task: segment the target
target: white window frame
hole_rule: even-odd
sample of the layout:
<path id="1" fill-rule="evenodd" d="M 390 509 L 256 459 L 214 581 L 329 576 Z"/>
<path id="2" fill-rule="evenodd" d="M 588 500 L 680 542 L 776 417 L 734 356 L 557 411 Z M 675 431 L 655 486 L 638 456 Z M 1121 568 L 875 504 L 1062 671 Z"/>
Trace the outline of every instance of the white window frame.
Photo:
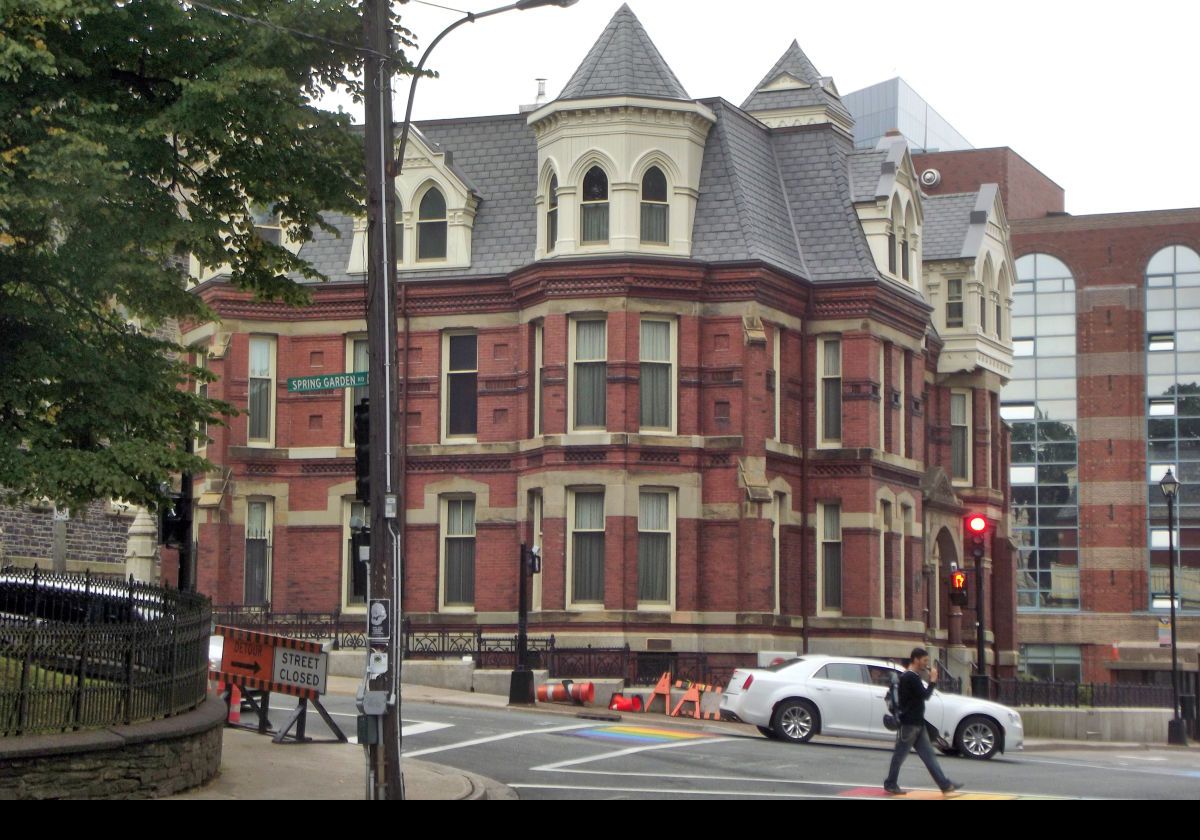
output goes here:
<path id="1" fill-rule="evenodd" d="M 346 388 L 344 398 L 344 427 L 343 446 L 348 447 L 354 447 L 353 429 L 354 388 Z M 355 362 L 355 343 L 360 342 L 367 342 L 367 336 L 363 334 L 350 334 L 346 336 L 345 349 L 345 366 L 343 370 L 347 372 L 357 372 Z M 368 350 L 368 375 L 369 373 L 369 348 Z"/>
<path id="2" fill-rule="evenodd" d="M 639 432 L 643 434 L 672 435 L 677 433 L 678 412 L 678 321 L 675 317 L 648 314 L 641 317 L 639 321 L 639 370 L 641 364 L 667 364 L 670 369 L 668 382 L 670 409 L 670 423 L 667 427 L 647 426 L 640 426 L 641 398 L 641 380 L 639 375 Z M 647 360 L 643 358 L 640 337 L 642 323 L 667 323 L 669 330 L 669 360 L 665 363 L 661 360 Z"/>
<path id="3" fill-rule="evenodd" d="M 533 437 L 539 437 L 544 434 L 542 413 L 544 396 L 543 391 L 544 341 L 544 322 L 538 321 L 534 326 L 533 415 Z"/>
<path id="4" fill-rule="evenodd" d="M 351 601 L 353 577 L 353 563 L 357 562 L 351 553 L 350 542 L 352 535 L 352 521 L 355 507 L 362 508 L 364 518 L 369 515 L 365 503 L 350 497 L 345 497 L 342 502 L 342 581 L 342 612 L 365 614 L 367 609 L 367 602 L 357 603 Z M 365 571 L 369 579 L 369 568 Z"/>
<path id="5" fill-rule="evenodd" d="M 568 489 L 567 494 L 565 564 L 565 597 L 568 610 L 579 611 L 592 611 L 604 608 L 604 601 L 575 601 L 574 596 L 574 538 L 577 530 L 575 525 L 576 499 L 579 495 L 600 495 L 604 503 L 608 502 L 604 487 L 580 487 Z M 607 560 L 607 540 L 606 527 L 599 532 L 605 535 L 605 560 Z M 605 587 L 607 590 L 607 567 L 605 567 Z M 607 509 L 605 509 L 605 527 L 607 524 Z"/>
<path id="6" fill-rule="evenodd" d="M 251 539 L 251 506 L 262 505 L 264 509 L 263 534 L 255 539 L 265 539 L 264 603 L 270 603 L 272 599 L 274 498 L 254 496 L 246 498 L 245 517 L 243 525 L 243 579 L 242 584 L 243 602 L 245 598 L 247 582 L 246 576 L 248 568 L 248 545 Z"/>
<path id="7" fill-rule="evenodd" d="M 817 503 L 817 536 L 818 552 L 817 575 L 817 615 L 836 617 L 842 615 L 844 609 L 845 593 L 845 556 L 842 520 L 842 507 L 840 503 Z M 826 545 L 834 543 L 839 546 L 839 562 L 841 581 L 841 605 L 832 608 L 826 605 L 825 590 L 825 557 Z M 831 539 L 831 535 L 826 533 L 826 512 L 827 508 L 836 508 L 838 512 L 838 532 L 835 539 Z"/>
<path id="8" fill-rule="evenodd" d="M 946 297 L 945 324 L 947 329 L 959 329 L 965 326 L 965 316 L 963 292 L 964 279 L 960 278 L 949 278 L 946 282 Z M 957 318 L 951 318 L 951 306 L 957 306 Z M 952 292 L 957 286 L 957 293 Z"/>
<path id="9" fill-rule="evenodd" d="M 208 424 L 201 421 L 197 424 L 194 450 L 195 454 L 202 456 L 206 453 L 208 442 Z M 206 371 L 209 369 L 209 358 L 207 348 L 202 348 L 195 354 L 195 366 Z M 194 385 L 196 395 L 204 398 L 208 397 L 210 383 L 197 378 Z"/>
<path id="10" fill-rule="evenodd" d="M 782 422 L 781 418 L 782 408 L 783 379 L 782 370 L 782 328 L 774 324 L 773 333 L 772 363 L 774 374 L 774 418 L 773 439 L 778 442 L 782 442 Z"/>
<path id="11" fill-rule="evenodd" d="M 817 426 L 816 431 L 818 448 L 841 448 L 844 428 L 844 382 L 843 378 L 844 360 L 842 352 L 842 341 L 840 337 L 820 337 L 817 343 L 818 398 L 817 403 Z M 839 410 L 840 420 L 837 438 L 825 437 L 825 416 L 826 412 L 825 385 L 826 380 L 835 378 L 841 383 L 838 388 Z M 825 370 L 826 353 L 830 344 L 837 344 L 839 354 L 837 375 L 826 375 Z"/>
<path id="12" fill-rule="evenodd" d="M 439 498 L 438 555 L 439 553 L 438 596 L 439 612 L 444 613 L 470 614 L 476 611 L 475 601 L 478 596 L 478 515 L 479 509 L 476 496 L 469 494 L 447 494 Z M 468 502 L 473 505 L 473 532 L 469 535 L 452 535 L 457 539 L 471 539 L 475 545 L 475 559 L 474 563 L 475 577 L 472 588 L 475 599 L 470 605 L 461 603 L 448 604 L 446 598 L 447 564 L 448 560 L 447 543 L 453 536 L 449 534 L 450 504 Z"/>
<path id="13" fill-rule="evenodd" d="M 415 219 L 414 229 L 415 233 L 415 244 L 412 261 L 416 264 L 423 264 L 444 263 L 448 261 L 451 247 L 450 240 L 450 227 L 449 223 L 450 215 L 448 193 L 438 184 L 430 184 L 426 189 L 422 190 L 419 198 L 414 201 Z M 422 234 L 423 230 L 434 225 L 442 225 L 444 229 L 444 250 L 440 256 L 420 257 Z M 443 216 L 439 218 L 423 219 L 421 213 L 421 207 L 428 195 L 435 191 L 440 194 L 445 210 Z"/>
<path id="14" fill-rule="evenodd" d="M 479 371 L 480 343 L 478 331 L 470 330 L 447 330 L 442 333 L 440 405 L 441 420 L 440 425 L 440 440 L 442 444 L 477 444 L 480 421 L 478 398 L 479 394 Z M 450 376 L 457 374 L 469 374 L 473 372 L 476 378 L 476 413 L 475 422 L 476 430 L 474 434 L 451 434 L 449 427 L 450 421 Z M 450 345 L 451 337 L 473 336 L 476 341 L 475 366 L 473 370 L 450 370 Z"/>
<path id="15" fill-rule="evenodd" d="M 677 590 L 676 580 L 677 572 L 677 490 L 673 488 L 647 487 L 640 487 L 638 495 L 638 522 L 637 531 L 639 538 L 639 554 L 638 559 L 640 567 L 640 536 L 643 532 L 640 516 L 641 496 L 646 495 L 658 495 L 667 497 L 668 513 L 668 527 L 666 531 L 654 530 L 645 533 L 666 534 L 668 539 L 668 597 L 666 601 L 643 601 L 640 597 L 640 580 L 638 581 L 639 587 L 638 609 L 642 611 L 671 611 L 675 609 Z"/>
<path id="16" fill-rule="evenodd" d="M 544 494 L 541 489 L 529 490 L 529 506 L 531 521 L 530 531 L 532 542 L 528 548 L 539 547 L 544 565 L 546 551 L 544 541 Z M 543 588 L 544 568 L 543 564 L 543 573 L 535 574 L 531 576 L 533 583 L 532 589 L 531 606 L 532 611 L 537 612 L 543 610 Z"/>
<path id="17" fill-rule="evenodd" d="M 962 389 L 952 389 L 950 393 L 949 422 L 951 431 L 950 462 L 952 483 L 961 486 L 971 486 L 973 473 L 973 436 L 972 431 L 973 409 L 972 391 Z M 965 441 L 966 471 L 965 476 L 959 476 L 955 474 L 954 453 L 954 431 L 956 427 L 965 429 Z M 964 423 L 958 424 L 954 423 L 954 403 L 957 398 L 961 398 L 964 404 L 965 418 Z"/>
<path id="18" fill-rule="evenodd" d="M 607 315 L 589 316 L 582 315 L 569 319 L 568 342 L 569 363 L 568 368 L 568 432 L 607 432 L 608 413 L 607 408 L 607 344 L 608 338 Z M 605 423 L 604 427 L 594 426 L 576 426 L 576 391 L 578 383 L 577 365 L 601 362 L 605 365 Z M 577 357 L 577 331 L 580 323 L 599 322 L 605 324 L 605 354 L 603 359 L 591 359 L 580 361 Z"/>
<path id="19" fill-rule="evenodd" d="M 247 446 L 254 447 L 272 448 L 275 442 L 277 405 L 276 395 L 277 383 L 277 339 L 276 335 L 252 334 L 249 337 L 247 365 L 248 387 L 247 394 Z M 267 342 L 269 347 L 269 365 L 268 410 L 268 435 L 264 438 L 251 438 L 252 419 L 249 412 L 250 384 L 254 379 L 265 378 L 252 376 L 253 347 L 256 342 Z"/>

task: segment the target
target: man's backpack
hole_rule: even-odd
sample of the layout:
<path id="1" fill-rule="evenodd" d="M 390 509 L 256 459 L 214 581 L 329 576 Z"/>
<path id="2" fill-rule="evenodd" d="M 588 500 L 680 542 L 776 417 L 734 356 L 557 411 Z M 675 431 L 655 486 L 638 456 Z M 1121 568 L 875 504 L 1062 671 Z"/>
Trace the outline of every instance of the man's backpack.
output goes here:
<path id="1" fill-rule="evenodd" d="M 890 731 L 895 731 L 899 729 L 900 725 L 900 721 L 899 717 L 900 713 L 898 690 L 898 679 L 893 672 L 885 697 L 886 712 L 883 716 L 883 725 Z"/>

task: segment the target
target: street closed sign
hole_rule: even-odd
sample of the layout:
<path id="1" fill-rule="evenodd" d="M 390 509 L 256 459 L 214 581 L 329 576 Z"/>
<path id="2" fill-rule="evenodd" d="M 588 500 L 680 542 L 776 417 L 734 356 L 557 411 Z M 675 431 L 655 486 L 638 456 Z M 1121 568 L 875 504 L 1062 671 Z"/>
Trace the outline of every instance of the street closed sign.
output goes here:
<path id="1" fill-rule="evenodd" d="M 325 693 L 328 657 L 320 643 L 299 640 L 288 637 L 222 626 L 214 627 L 215 636 L 223 637 L 219 669 L 211 673 L 212 678 L 248 689 L 280 693 L 313 700 Z"/>
<path id="2" fill-rule="evenodd" d="M 273 682 L 298 688 L 315 690 L 319 694 L 324 694 L 326 689 L 327 656 L 324 652 L 316 654 L 277 647 L 274 652 L 274 659 L 272 677 Z"/>

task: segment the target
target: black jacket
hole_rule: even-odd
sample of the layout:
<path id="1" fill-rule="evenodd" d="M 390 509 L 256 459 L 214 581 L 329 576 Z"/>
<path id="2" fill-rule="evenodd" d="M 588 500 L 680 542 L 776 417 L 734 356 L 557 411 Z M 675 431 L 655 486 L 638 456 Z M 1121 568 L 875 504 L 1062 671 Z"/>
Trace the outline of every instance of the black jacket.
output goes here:
<path id="1" fill-rule="evenodd" d="M 931 696 L 937 684 L 932 683 L 926 688 L 920 676 L 915 671 L 907 670 L 900 676 L 898 692 L 899 715 L 900 723 L 904 725 L 918 725 L 924 722 L 925 701 Z"/>

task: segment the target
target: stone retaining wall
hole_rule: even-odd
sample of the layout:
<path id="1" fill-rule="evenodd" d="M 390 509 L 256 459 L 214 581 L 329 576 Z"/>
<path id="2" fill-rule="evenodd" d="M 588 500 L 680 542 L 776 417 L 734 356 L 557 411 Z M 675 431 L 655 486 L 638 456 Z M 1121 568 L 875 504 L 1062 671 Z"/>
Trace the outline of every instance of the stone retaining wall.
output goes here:
<path id="1" fill-rule="evenodd" d="M 223 729 L 226 711 L 224 704 L 212 697 L 193 712 L 154 722 L 58 735 L 0 738 L 0 800 L 27 799 L 138 799 L 162 797 L 205 784 L 215 777 L 220 767 Z"/>

